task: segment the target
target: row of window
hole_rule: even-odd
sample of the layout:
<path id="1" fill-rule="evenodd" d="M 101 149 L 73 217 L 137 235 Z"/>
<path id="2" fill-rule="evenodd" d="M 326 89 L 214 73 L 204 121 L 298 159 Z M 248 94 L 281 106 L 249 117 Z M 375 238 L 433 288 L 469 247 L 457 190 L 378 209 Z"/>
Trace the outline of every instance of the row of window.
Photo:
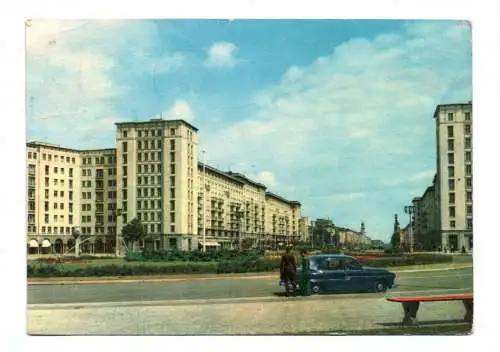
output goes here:
<path id="1" fill-rule="evenodd" d="M 106 164 L 105 161 L 105 157 L 103 156 L 96 156 L 95 158 L 94 156 L 95 165 L 102 165 Z M 83 165 L 92 165 L 92 157 L 83 157 L 82 160 Z M 112 155 L 108 155 L 110 156 L 107 156 L 108 164 L 116 164 L 116 156 Z"/>
<path id="2" fill-rule="evenodd" d="M 472 188 L 472 177 L 466 177 L 465 180 L 465 188 L 469 189 Z M 455 190 L 455 180 L 453 179 L 449 179 L 448 182 L 448 186 L 449 190 Z"/>
<path id="3" fill-rule="evenodd" d="M 447 120 L 451 122 L 452 121 L 454 121 L 454 114 L 453 112 L 449 112 L 447 115 Z M 470 121 L 471 119 L 471 114 L 470 112 L 466 112 L 464 113 L 465 117 L 465 121 Z"/>
<path id="4" fill-rule="evenodd" d="M 155 193 L 155 188 L 138 188 L 137 191 L 137 196 L 138 198 L 147 197 L 161 197 L 162 195 L 162 189 L 161 187 L 157 187 Z M 174 198 L 175 196 L 175 188 L 174 190 L 174 197 L 171 198 Z"/>
<path id="5" fill-rule="evenodd" d="M 451 218 L 455 218 L 456 216 L 456 208 L 453 204 L 452 206 L 449 206 L 449 217 Z M 473 209 L 471 204 L 467 204 L 465 210 L 467 216 L 472 216 L 472 211 Z M 451 205 L 451 202 L 450 203 Z"/>
<path id="6" fill-rule="evenodd" d="M 464 148 L 467 149 L 471 149 L 472 147 L 471 137 L 465 137 L 464 144 Z M 455 150 L 454 145 L 454 139 L 448 139 L 447 142 L 448 151 L 453 151 Z"/>
<path id="7" fill-rule="evenodd" d="M 161 173 L 162 171 L 162 164 L 158 163 L 159 164 L 142 164 L 137 165 L 137 173 Z M 155 169 L 155 165 L 156 165 L 156 172 Z"/>
<path id="8" fill-rule="evenodd" d="M 465 176 L 472 176 L 472 165 L 470 164 L 466 164 L 465 167 Z M 455 176 L 455 172 L 454 174 L 455 168 L 454 166 L 448 166 L 448 178 L 454 178 Z"/>
<path id="9" fill-rule="evenodd" d="M 469 217 L 466 221 L 466 229 L 468 230 L 472 230 L 473 226 L 473 220 L 470 218 Z M 456 221 L 454 220 L 450 220 L 450 227 L 451 229 L 455 229 L 456 227 Z"/>
<path id="10" fill-rule="evenodd" d="M 465 162 L 472 162 L 472 152 L 470 151 L 466 151 L 465 154 Z M 452 152 L 450 153 L 448 153 L 448 163 L 449 165 L 453 165 L 454 163 L 454 155 L 456 155 Z"/>
<path id="11" fill-rule="evenodd" d="M 55 214 L 54 216 L 53 214 L 53 222 L 64 222 L 65 216 L 61 214 L 59 215 Z M 50 219 L 50 217 L 48 213 L 44 214 L 44 223 L 47 224 L 49 223 Z M 68 222 L 70 225 L 73 224 L 73 215 L 71 214 L 69 215 L 68 216 Z"/>
<path id="12" fill-rule="evenodd" d="M 447 134 L 448 138 L 454 138 L 454 126 L 447 126 Z M 470 135 L 472 134 L 471 127 L 472 125 L 468 123 L 464 125 L 464 134 L 466 135 Z"/>
<path id="13" fill-rule="evenodd" d="M 53 158 L 55 162 L 59 162 L 64 163 L 64 162 L 73 164 L 77 163 L 75 157 L 64 156 L 60 155 L 54 155 L 50 154 L 42 153 L 42 160 L 45 160 L 52 161 Z M 28 152 L 28 159 L 37 159 L 37 153 L 35 152 Z"/>
<path id="14" fill-rule="evenodd" d="M 139 139 L 140 138 L 145 137 L 161 137 L 162 135 L 162 129 L 140 129 L 137 131 Z M 175 136 L 176 132 L 176 128 L 171 128 L 170 127 L 169 132 L 171 136 Z M 128 138 L 128 131 L 123 129 L 122 133 L 122 137 L 124 138 Z"/>

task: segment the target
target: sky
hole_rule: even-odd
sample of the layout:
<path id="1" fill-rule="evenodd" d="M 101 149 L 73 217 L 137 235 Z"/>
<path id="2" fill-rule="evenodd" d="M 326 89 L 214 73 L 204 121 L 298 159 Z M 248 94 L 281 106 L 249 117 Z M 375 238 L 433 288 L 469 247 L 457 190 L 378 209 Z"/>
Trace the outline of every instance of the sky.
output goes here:
<path id="1" fill-rule="evenodd" d="M 431 184 L 436 167 L 434 108 L 439 104 L 466 102 L 472 99 L 472 73 L 471 30 L 468 23 L 456 21 L 306 20 L 75 20 L 68 21 L 38 20 L 29 22 L 26 29 L 27 65 L 26 89 L 27 139 L 49 142 L 72 148 L 106 148 L 115 146 L 115 122 L 148 120 L 153 117 L 184 119 L 199 128 L 199 151 L 205 150 L 206 162 L 224 171 L 241 172 L 267 185 L 269 191 L 302 203 L 302 215 L 314 218 L 331 218 L 336 225 L 359 230 L 361 221 L 365 222 L 367 234 L 373 238 L 389 241 L 396 212 L 402 224 L 408 223 L 403 208 Z"/>

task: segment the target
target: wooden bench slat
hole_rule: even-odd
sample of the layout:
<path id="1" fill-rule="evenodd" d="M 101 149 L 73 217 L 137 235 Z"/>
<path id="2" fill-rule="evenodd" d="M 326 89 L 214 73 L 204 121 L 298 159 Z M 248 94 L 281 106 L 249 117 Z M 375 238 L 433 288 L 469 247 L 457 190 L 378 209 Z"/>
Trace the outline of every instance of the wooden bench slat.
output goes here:
<path id="1" fill-rule="evenodd" d="M 387 301 L 403 303 L 406 302 L 416 302 L 435 301 L 439 301 L 462 300 L 473 300 L 473 294 L 461 294 L 459 295 L 452 295 L 430 296 L 409 296 L 391 297 L 387 298 Z"/>

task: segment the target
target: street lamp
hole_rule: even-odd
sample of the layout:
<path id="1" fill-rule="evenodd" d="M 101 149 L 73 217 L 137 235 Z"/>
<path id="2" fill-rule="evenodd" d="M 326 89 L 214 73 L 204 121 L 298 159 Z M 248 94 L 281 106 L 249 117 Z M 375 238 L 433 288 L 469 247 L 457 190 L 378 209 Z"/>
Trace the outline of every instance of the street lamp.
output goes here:
<path id="1" fill-rule="evenodd" d="M 412 206 L 405 206 L 404 209 L 405 213 L 409 215 L 409 227 L 410 247 L 410 254 L 413 255 L 413 248 L 414 244 L 413 237 L 413 217 L 415 213 L 416 209 L 416 207 L 411 205 Z"/>
<path id="2" fill-rule="evenodd" d="M 206 223 L 205 225 L 206 217 L 205 213 L 206 209 L 206 201 L 205 203 L 206 197 L 206 193 L 208 190 L 206 186 L 206 178 L 205 171 L 206 173 L 205 164 L 205 150 L 202 150 L 202 154 L 203 170 L 202 175 L 203 173 L 202 182 L 203 189 L 202 210 L 202 235 L 203 237 L 202 252 L 206 252 Z"/>
<path id="3" fill-rule="evenodd" d="M 81 234 L 81 231 L 79 227 L 75 227 L 72 232 L 72 235 L 75 240 L 75 256 L 78 257 L 79 255 L 79 242 L 78 240 Z"/>

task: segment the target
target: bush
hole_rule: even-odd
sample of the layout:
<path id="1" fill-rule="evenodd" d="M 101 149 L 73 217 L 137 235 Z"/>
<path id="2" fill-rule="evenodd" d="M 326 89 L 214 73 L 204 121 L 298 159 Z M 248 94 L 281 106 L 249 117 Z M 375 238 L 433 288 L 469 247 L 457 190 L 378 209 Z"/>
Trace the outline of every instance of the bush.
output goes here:
<path id="1" fill-rule="evenodd" d="M 208 252 L 194 251 L 166 250 L 153 251 L 149 250 L 146 250 L 142 252 L 128 252 L 125 258 L 128 261 L 153 261 L 157 262 L 164 261 L 168 262 L 175 261 L 198 262 L 226 261 L 239 260 L 254 260 L 262 257 L 265 251 L 261 250 L 238 251 L 232 250 L 206 251 Z"/>
<path id="2" fill-rule="evenodd" d="M 451 263 L 453 259 L 452 256 L 443 255 L 435 254 L 427 254 L 423 255 L 406 256 L 396 257 L 383 257 L 376 259 L 365 259 L 360 258 L 360 263 L 364 266 L 382 267 L 393 266 L 419 265 L 428 264 Z"/>

